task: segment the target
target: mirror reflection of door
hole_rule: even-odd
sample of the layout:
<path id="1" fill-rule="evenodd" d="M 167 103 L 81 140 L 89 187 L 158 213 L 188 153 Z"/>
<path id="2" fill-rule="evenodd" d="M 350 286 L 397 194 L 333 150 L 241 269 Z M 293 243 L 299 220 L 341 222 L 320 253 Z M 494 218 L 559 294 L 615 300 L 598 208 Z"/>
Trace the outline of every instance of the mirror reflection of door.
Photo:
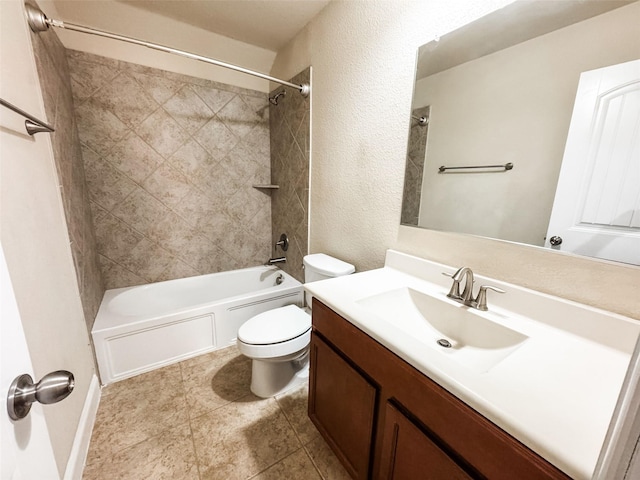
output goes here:
<path id="1" fill-rule="evenodd" d="M 560 175 L 547 236 L 546 245 L 554 249 L 633 264 L 640 264 L 640 59 L 583 73 L 580 78 Z"/>

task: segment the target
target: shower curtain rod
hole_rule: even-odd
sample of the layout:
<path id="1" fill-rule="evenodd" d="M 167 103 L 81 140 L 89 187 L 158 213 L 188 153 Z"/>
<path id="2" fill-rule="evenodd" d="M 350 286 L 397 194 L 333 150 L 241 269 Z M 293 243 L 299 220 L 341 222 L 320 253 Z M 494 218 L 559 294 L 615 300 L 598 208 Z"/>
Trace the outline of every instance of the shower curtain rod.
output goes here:
<path id="1" fill-rule="evenodd" d="M 297 89 L 303 97 L 307 97 L 310 92 L 310 88 L 309 84 L 296 84 L 283 80 L 258 72 L 235 65 L 227 63 L 207 57 L 168 47 L 150 42 L 139 40 L 134 38 L 111 33 L 75 24 L 53 19 L 49 19 L 41 10 L 29 4 L 25 5 L 28 23 L 32 31 L 38 33 L 46 30 L 51 26 L 93 35 L 100 36 L 134 44 L 200 61 L 254 76 L 290 87 Z"/>

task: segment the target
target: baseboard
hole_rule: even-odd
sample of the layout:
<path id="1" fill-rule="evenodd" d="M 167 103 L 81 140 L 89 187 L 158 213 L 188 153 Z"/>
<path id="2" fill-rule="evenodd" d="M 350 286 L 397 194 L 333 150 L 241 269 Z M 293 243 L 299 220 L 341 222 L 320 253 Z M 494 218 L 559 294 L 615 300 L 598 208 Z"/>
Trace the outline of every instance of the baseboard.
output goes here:
<path id="1" fill-rule="evenodd" d="M 97 376 L 93 375 L 91 382 L 81 415 L 64 476 L 64 480 L 81 480 L 94 424 L 100 400 L 101 393 L 100 384 Z"/>

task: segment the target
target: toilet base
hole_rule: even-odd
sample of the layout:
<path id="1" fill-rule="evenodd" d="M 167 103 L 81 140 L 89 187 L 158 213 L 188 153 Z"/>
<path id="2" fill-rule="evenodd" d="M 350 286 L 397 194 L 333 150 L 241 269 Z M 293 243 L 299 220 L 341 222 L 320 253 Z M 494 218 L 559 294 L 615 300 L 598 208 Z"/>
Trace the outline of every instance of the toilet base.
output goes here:
<path id="1" fill-rule="evenodd" d="M 267 361 L 256 359 L 252 359 L 252 371 L 250 388 L 253 394 L 259 397 L 264 398 L 272 397 L 301 384 L 308 381 L 309 373 L 309 357 L 308 351 L 300 358 L 295 360 L 285 361 Z"/>

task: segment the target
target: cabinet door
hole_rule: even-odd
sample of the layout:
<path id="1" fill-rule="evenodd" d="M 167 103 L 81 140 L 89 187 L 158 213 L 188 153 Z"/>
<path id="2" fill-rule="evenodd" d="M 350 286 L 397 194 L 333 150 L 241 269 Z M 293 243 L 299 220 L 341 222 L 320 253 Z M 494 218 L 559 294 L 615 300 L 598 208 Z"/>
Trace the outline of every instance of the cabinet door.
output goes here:
<path id="1" fill-rule="evenodd" d="M 408 418 L 391 404 L 387 402 L 386 409 L 381 463 L 380 465 L 381 479 L 390 480 L 413 480 L 417 479 L 434 480 L 445 480 L 472 479 L 469 475 L 442 450 L 419 428 Z"/>
<path id="2" fill-rule="evenodd" d="M 376 389 L 357 370 L 352 367 L 314 332 L 311 343 L 311 354 L 309 398 L 309 416 L 350 474 L 355 479 L 368 479 L 376 397 Z"/>

